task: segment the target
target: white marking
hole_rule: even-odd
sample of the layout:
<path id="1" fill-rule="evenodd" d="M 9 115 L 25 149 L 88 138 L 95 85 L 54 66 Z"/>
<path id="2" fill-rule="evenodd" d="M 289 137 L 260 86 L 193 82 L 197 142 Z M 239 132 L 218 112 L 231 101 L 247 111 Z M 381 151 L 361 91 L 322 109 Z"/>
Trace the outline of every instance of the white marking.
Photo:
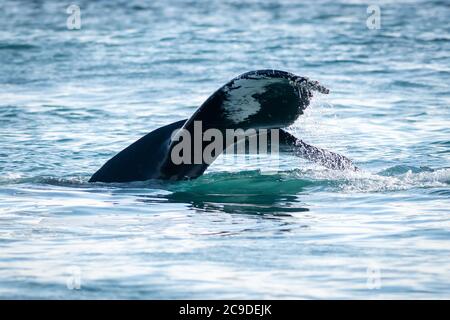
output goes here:
<path id="1" fill-rule="evenodd" d="M 225 91 L 227 98 L 223 103 L 223 107 L 227 118 L 237 124 L 242 122 L 252 115 L 257 114 L 261 108 L 260 104 L 252 95 L 265 93 L 267 85 L 287 80 L 280 78 L 266 78 L 262 76 L 256 79 L 238 79 L 234 81 L 231 87 L 226 87 Z"/>

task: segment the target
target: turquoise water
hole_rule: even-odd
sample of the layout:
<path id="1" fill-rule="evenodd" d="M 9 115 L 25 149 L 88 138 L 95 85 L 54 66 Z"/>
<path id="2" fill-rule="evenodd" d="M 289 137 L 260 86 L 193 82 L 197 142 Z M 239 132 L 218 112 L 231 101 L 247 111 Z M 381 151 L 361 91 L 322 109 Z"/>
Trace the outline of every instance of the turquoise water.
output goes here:
<path id="1" fill-rule="evenodd" d="M 156 298 L 450 298 L 450 54 L 450 7 L 447 1 L 380 1 L 381 29 L 371 31 L 366 25 L 368 3 L 356 1 L 275 2 L 222 0 L 218 1 L 81 1 L 81 30 L 66 29 L 67 5 L 59 1 L 3 1 L 0 8 L 0 298 Z M 241 156 L 216 162 L 199 180 L 179 182 L 152 181 L 126 184 L 90 184 L 86 181 L 106 160 L 139 137 L 160 126 L 189 117 L 200 104 L 221 85 L 242 72 L 273 67 L 310 77 L 332 89 L 329 96 L 317 96 L 305 114 L 289 129 L 307 142 L 350 156 L 362 170 L 356 173 L 330 171 L 290 156 L 282 156 L 279 173 L 270 175 L 261 170 L 272 160 Z"/>

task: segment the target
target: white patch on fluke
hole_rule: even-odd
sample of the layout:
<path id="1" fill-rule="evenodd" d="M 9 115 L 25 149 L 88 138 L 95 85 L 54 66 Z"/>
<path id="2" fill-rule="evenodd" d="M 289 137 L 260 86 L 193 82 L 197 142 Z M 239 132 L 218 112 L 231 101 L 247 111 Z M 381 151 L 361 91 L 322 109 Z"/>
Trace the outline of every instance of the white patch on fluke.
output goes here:
<path id="1" fill-rule="evenodd" d="M 226 99 L 223 103 L 223 107 L 227 118 L 237 124 L 243 122 L 251 116 L 258 113 L 261 108 L 260 104 L 252 95 L 265 93 L 267 85 L 282 81 L 285 79 L 273 78 L 266 78 L 262 76 L 260 78 L 254 79 L 248 79 L 244 78 L 235 80 L 230 87 L 225 87 Z"/>

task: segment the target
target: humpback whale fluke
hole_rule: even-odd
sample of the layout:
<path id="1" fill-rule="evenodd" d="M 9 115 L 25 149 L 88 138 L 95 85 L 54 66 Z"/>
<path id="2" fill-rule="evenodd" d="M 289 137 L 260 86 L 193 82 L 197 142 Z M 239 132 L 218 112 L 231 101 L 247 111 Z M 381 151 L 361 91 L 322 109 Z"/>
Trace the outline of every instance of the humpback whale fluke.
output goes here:
<path id="1" fill-rule="evenodd" d="M 315 81 L 280 70 L 258 70 L 245 73 L 233 79 L 220 88 L 203 103 L 189 119 L 182 120 L 156 129 L 138 140 L 120 152 L 108 161 L 90 178 L 89 182 L 119 182 L 142 181 L 150 179 L 165 179 L 178 180 L 195 178 L 203 174 L 211 162 L 201 159 L 197 162 L 179 163 L 174 162 L 171 155 L 178 142 L 174 138 L 174 133 L 183 131 L 194 136 L 197 124 L 201 122 L 201 134 L 212 128 L 221 134 L 230 129 L 255 129 L 255 135 L 260 135 L 267 129 L 279 129 L 279 142 L 282 151 L 292 152 L 296 155 L 318 163 L 328 168 L 341 170 L 348 169 L 357 170 L 348 158 L 335 153 L 312 146 L 281 129 L 289 126 L 300 116 L 309 104 L 314 92 L 328 94 L 329 90 Z M 214 159 L 224 150 L 235 142 L 223 142 L 222 147 L 214 154 Z M 200 141 L 200 152 L 203 152 L 207 145 L 205 141 Z M 195 157 L 194 150 L 190 154 Z"/>

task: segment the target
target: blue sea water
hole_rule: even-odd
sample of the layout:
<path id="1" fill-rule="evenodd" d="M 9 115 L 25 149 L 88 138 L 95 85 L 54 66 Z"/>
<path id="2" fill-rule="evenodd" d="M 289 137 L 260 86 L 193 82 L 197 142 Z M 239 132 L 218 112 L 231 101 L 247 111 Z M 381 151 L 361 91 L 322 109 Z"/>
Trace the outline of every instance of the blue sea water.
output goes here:
<path id="1" fill-rule="evenodd" d="M 0 4 L 0 299 L 63 299 L 274 298 L 450 298 L 450 6 L 448 1 L 248 1 L 226 0 L 184 1 L 75 1 L 81 10 L 81 30 L 69 30 L 66 25 L 68 1 L 19 1 L 3 0 Z M 155 128 L 190 116 L 213 91 L 238 74 L 251 70 L 268 68 L 285 70 L 317 80 L 332 90 L 329 96 L 318 96 L 290 130 L 305 141 L 349 156 L 361 168 L 360 172 L 334 172 L 287 155 L 282 157 L 279 173 L 268 175 L 261 170 L 270 159 L 253 160 L 243 156 L 216 163 L 198 180 L 178 182 L 151 181 L 125 184 L 89 184 L 87 179 L 112 155 Z M 380 29 L 369 29 L 366 24 L 369 4 L 380 6 Z"/>

